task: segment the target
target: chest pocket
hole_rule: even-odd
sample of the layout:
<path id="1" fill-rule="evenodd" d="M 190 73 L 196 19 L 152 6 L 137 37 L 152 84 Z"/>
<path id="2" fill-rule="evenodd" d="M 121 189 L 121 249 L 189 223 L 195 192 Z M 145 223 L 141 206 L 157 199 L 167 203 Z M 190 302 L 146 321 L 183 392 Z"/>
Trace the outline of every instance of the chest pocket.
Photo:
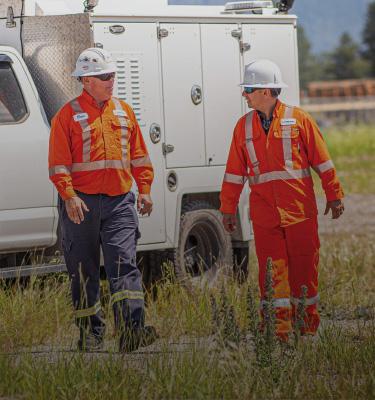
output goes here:
<path id="1" fill-rule="evenodd" d="M 280 129 L 274 131 L 274 137 L 277 139 L 282 141 L 282 146 L 284 158 L 284 162 L 285 168 L 293 169 L 293 150 L 299 152 L 300 146 L 300 134 L 298 126 L 294 125 L 288 126 L 281 126 Z"/>

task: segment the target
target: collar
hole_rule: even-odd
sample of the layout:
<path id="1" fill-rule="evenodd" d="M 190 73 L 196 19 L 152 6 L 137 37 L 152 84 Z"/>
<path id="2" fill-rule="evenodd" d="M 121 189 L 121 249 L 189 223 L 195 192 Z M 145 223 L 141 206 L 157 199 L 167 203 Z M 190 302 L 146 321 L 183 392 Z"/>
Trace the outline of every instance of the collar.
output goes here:
<path id="1" fill-rule="evenodd" d="M 84 89 L 83 89 L 81 94 L 80 97 L 82 99 L 92 106 L 100 110 L 104 108 L 107 105 L 108 101 L 106 101 L 104 102 L 102 107 L 100 107 L 94 98 Z"/>

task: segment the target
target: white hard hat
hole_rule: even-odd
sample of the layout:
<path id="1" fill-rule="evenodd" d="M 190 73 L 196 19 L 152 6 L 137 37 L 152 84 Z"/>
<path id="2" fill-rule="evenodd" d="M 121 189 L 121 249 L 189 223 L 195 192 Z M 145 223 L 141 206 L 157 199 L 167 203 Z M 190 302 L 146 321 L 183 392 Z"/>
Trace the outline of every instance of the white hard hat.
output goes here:
<path id="1" fill-rule="evenodd" d="M 244 79 L 240 86 L 242 87 L 265 88 L 284 88 L 289 87 L 283 82 L 280 69 L 275 63 L 269 60 L 265 59 L 260 59 L 252 62 L 245 66 Z"/>
<path id="2" fill-rule="evenodd" d="M 99 48 L 88 48 L 81 53 L 78 58 L 76 63 L 76 67 L 72 75 L 75 77 L 92 76 L 115 72 L 117 71 L 116 65 L 112 58 L 111 54 L 107 51 L 103 49 Z"/>

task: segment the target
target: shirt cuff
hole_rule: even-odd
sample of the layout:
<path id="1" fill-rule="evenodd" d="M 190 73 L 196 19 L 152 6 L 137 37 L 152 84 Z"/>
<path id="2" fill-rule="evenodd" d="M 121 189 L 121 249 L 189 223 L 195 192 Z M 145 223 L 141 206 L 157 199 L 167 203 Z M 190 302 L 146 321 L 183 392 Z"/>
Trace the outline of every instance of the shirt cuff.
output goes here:
<path id="1" fill-rule="evenodd" d="M 140 194 L 150 194 L 151 190 L 151 185 L 144 184 L 142 185 L 136 185 L 138 186 L 138 190 Z"/>

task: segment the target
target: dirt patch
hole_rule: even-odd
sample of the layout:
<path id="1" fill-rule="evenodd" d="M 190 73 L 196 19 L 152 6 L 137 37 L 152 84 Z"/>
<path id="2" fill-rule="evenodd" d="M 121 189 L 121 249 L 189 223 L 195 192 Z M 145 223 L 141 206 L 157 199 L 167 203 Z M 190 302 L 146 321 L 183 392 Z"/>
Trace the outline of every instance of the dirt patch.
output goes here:
<path id="1" fill-rule="evenodd" d="M 326 201 L 324 197 L 318 197 L 317 200 L 319 213 L 318 217 L 320 234 L 338 234 L 342 233 L 349 234 L 364 234 L 375 233 L 375 194 L 353 194 L 345 197 L 344 201 L 345 207 L 345 213 L 337 220 L 332 220 L 329 215 L 324 216 L 324 213 Z"/>

